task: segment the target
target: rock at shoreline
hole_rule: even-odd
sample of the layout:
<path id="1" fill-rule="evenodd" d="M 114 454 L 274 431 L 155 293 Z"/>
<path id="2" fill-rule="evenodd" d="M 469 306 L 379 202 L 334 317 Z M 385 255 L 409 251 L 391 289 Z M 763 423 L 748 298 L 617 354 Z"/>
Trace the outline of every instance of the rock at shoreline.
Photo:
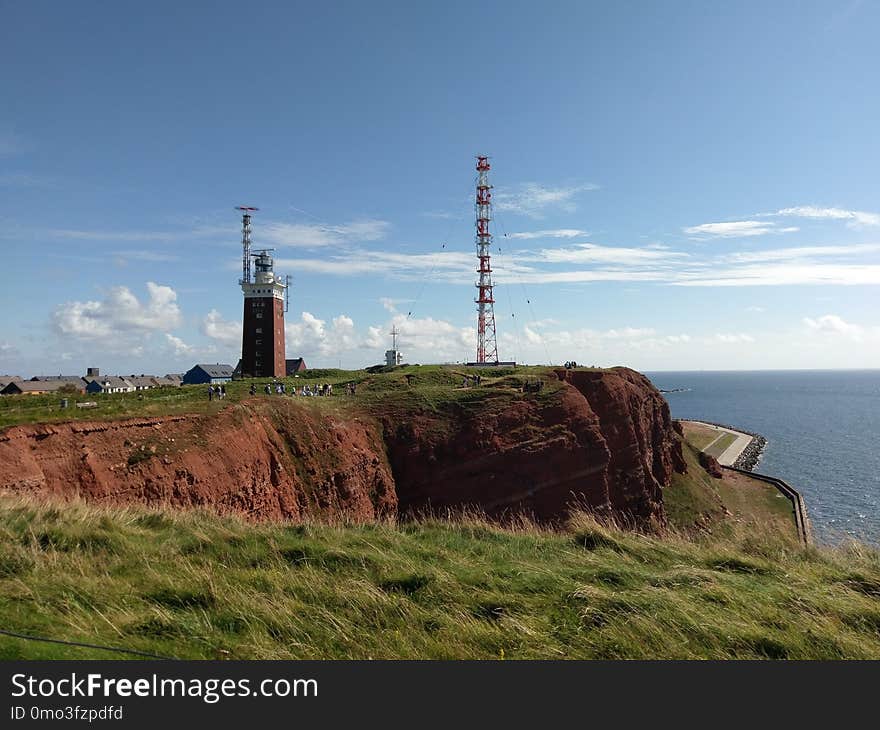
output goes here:
<path id="1" fill-rule="evenodd" d="M 733 465 L 736 468 L 748 471 L 752 471 L 757 464 L 766 445 L 767 441 L 763 436 L 753 434 L 753 438 L 736 460 Z"/>
<path id="2" fill-rule="evenodd" d="M 704 452 L 700 452 L 699 457 L 700 465 L 705 469 L 708 474 L 714 478 L 719 479 L 723 478 L 723 472 L 716 458 Z"/>

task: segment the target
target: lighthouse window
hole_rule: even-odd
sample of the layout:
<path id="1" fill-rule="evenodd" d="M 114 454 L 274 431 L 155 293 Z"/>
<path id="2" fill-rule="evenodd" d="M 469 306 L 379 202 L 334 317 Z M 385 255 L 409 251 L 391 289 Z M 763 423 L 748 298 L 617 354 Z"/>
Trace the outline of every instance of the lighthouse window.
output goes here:
<path id="1" fill-rule="evenodd" d="M 255 331 L 257 335 L 258 334 L 262 334 L 262 329 L 261 327 L 257 327 Z"/>
<path id="2" fill-rule="evenodd" d="M 256 345 L 261 345 L 262 343 L 262 339 L 256 339 L 255 342 Z"/>
<path id="3" fill-rule="evenodd" d="M 261 319 L 263 315 L 261 311 L 257 311 L 256 313 L 255 311 L 255 316 L 257 319 Z"/>

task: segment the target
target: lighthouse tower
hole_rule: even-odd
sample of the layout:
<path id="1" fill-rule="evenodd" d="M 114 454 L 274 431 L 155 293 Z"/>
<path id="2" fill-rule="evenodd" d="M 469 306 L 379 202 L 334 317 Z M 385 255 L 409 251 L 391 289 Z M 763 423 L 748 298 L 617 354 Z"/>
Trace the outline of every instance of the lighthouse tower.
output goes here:
<path id="1" fill-rule="evenodd" d="M 270 249 L 259 250 L 255 253 L 250 252 L 250 208 L 243 211 L 243 275 L 240 283 L 244 297 L 241 373 L 243 377 L 286 377 L 284 320 L 286 283 L 274 273 L 274 264 Z M 251 276 L 251 258 L 253 258 L 253 276 Z"/>

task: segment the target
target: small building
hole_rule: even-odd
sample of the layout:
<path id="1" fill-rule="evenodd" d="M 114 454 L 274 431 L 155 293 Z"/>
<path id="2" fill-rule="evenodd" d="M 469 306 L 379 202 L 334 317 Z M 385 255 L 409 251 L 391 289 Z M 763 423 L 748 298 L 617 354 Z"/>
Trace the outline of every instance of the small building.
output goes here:
<path id="1" fill-rule="evenodd" d="M 291 376 L 303 371 L 307 370 L 307 366 L 303 358 L 297 358 L 293 359 L 285 359 L 286 369 L 286 375 Z"/>
<path id="2" fill-rule="evenodd" d="M 104 377 L 86 379 L 87 384 L 85 389 L 87 393 L 101 393 L 105 394 L 134 392 L 136 390 L 135 386 L 126 379 L 119 376 L 102 376 Z"/>
<path id="3" fill-rule="evenodd" d="M 83 380 L 82 376 L 74 375 L 37 375 L 30 378 L 30 381 L 37 382 L 52 382 L 61 381 L 73 383 L 79 386 Z"/>
<path id="4" fill-rule="evenodd" d="M 198 384 L 222 384 L 231 381 L 233 376 L 233 367 L 227 364 L 216 364 L 197 364 L 183 375 L 183 385 Z"/>
<path id="5" fill-rule="evenodd" d="M 394 349 L 390 349 L 385 352 L 386 366 L 396 366 L 401 364 L 402 360 L 402 355 L 399 350 Z"/>
<path id="6" fill-rule="evenodd" d="M 23 380 L 20 376 L 8 375 L 0 375 L 0 392 L 10 383 L 15 382 L 23 382 Z"/>
<path id="7" fill-rule="evenodd" d="M 138 391 L 150 389 L 157 387 L 156 379 L 155 376 L 149 376 L 141 374 L 140 376 L 132 375 L 124 379 L 134 386 L 135 391 Z"/>
<path id="8" fill-rule="evenodd" d="M 156 385 L 156 387 L 179 387 L 181 384 L 182 376 L 178 375 L 173 376 L 168 375 L 160 377 L 158 376 L 152 378 Z"/>
<path id="9" fill-rule="evenodd" d="M 17 395 L 21 394 L 32 395 L 41 395 L 51 393 L 56 393 L 64 388 L 69 390 L 71 387 L 76 388 L 79 393 L 84 392 L 85 386 L 85 382 L 80 378 L 78 382 L 74 382 L 65 380 L 21 381 L 13 381 L 8 383 L 0 392 L 3 395 Z"/>
<path id="10" fill-rule="evenodd" d="M 179 386 L 183 384 L 183 373 L 169 373 L 164 376 L 164 380 L 168 381 L 174 385 Z"/>

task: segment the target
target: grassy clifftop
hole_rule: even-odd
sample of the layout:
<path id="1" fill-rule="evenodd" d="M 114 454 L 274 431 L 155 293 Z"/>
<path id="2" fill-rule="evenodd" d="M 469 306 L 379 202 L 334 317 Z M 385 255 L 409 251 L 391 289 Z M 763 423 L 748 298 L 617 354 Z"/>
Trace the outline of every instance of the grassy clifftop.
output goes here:
<path id="1" fill-rule="evenodd" d="M 450 365 L 414 365 L 382 369 L 376 372 L 317 369 L 305 371 L 300 376 L 281 379 L 289 392 L 295 387 L 333 384 L 333 398 L 304 398 L 299 401 L 316 408 L 354 408 L 383 409 L 423 407 L 433 408 L 440 405 L 484 397 L 487 387 L 491 392 L 518 388 L 525 380 L 552 379 L 549 367 L 519 367 L 515 369 L 494 369 L 491 374 L 483 373 L 485 389 L 461 388 L 463 376 L 478 374 L 472 369 Z M 249 397 L 251 383 L 256 386 L 258 396 L 279 399 L 277 395 L 263 396 L 263 387 L 273 379 L 254 379 L 227 383 L 227 399 L 208 401 L 206 385 L 159 388 L 134 393 L 69 395 L 68 394 L 0 396 L 0 429 L 11 425 L 73 420 L 101 420 L 182 414 L 215 413 L 225 407 Z M 353 397 L 343 395 L 345 383 L 357 384 L 357 394 Z M 76 408 L 78 402 L 96 403 L 95 408 Z M 69 408 L 60 409 L 60 398 L 68 398 Z"/>
<path id="2" fill-rule="evenodd" d="M 880 658 L 880 555 L 861 546 L 806 551 L 771 533 L 693 539 L 645 536 L 600 526 L 585 515 L 576 515 L 565 532 L 548 532 L 528 524 L 504 528 L 477 519 L 355 526 L 259 525 L 199 513 L 97 508 L 78 504 L 55 505 L 7 498 L 0 501 L 0 627 L 26 633 L 193 658 Z M 107 652 L 0 637 L 0 658 L 118 657 Z"/>

